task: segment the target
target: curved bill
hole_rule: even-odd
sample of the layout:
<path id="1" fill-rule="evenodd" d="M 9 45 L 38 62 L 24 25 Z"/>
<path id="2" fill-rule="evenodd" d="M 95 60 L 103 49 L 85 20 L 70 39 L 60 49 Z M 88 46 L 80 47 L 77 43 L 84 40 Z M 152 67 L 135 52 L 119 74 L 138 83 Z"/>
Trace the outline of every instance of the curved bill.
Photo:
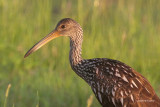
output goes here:
<path id="1" fill-rule="evenodd" d="M 58 31 L 54 30 L 54 31 L 50 33 L 45 37 L 37 43 L 25 54 L 24 58 L 25 58 L 31 54 L 32 53 L 36 51 L 37 50 L 50 41 L 60 36 L 61 36 Z"/>

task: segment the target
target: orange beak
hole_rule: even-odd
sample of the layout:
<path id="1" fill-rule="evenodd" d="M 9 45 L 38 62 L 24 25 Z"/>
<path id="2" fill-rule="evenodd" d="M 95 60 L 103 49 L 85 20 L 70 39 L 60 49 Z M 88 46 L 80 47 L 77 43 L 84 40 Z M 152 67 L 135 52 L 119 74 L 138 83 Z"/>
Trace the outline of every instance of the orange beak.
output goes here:
<path id="1" fill-rule="evenodd" d="M 61 35 L 60 35 L 58 31 L 56 30 L 55 30 L 50 33 L 45 37 L 37 43 L 25 54 L 24 58 L 25 58 L 30 55 L 30 54 L 34 52 L 50 41 L 60 36 L 63 36 Z"/>

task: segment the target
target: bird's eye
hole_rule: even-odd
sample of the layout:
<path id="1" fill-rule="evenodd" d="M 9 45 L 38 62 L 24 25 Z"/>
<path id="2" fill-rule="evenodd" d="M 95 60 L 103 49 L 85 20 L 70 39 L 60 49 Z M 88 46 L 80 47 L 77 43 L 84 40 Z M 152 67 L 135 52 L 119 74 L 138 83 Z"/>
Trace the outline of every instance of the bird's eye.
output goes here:
<path id="1" fill-rule="evenodd" d="M 61 28 L 63 29 L 67 26 L 64 25 L 62 25 Z"/>

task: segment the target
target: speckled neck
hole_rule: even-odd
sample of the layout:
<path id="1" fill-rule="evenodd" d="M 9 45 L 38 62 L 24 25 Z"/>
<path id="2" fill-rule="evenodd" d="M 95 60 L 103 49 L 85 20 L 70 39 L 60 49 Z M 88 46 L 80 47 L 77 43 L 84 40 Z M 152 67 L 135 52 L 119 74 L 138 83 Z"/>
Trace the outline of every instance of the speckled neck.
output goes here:
<path id="1" fill-rule="evenodd" d="M 72 69 L 73 67 L 74 69 L 74 65 L 75 66 L 83 60 L 81 56 L 81 51 L 83 39 L 83 31 L 82 30 L 78 30 L 76 34 L 73 35 L 75 36 L 70 36 L 70 49 L 69 58 Z"/>

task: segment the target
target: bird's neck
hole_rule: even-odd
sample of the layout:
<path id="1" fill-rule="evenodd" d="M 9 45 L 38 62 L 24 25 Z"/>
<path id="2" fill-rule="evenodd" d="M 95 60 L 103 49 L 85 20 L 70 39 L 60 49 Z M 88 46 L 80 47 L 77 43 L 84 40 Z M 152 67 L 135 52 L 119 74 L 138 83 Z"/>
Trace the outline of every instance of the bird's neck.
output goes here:
<path id="1" fill-rule="evenodd" d="M 81 50 L 83 38 L 82 35 L 80 35 L 75 38 L 70 37 L 70 51 L 69 56 L 71 67 L 74 68 L 74 66 L 75 66 L 81 62 L 83 60 L 81 56 Z"/>

